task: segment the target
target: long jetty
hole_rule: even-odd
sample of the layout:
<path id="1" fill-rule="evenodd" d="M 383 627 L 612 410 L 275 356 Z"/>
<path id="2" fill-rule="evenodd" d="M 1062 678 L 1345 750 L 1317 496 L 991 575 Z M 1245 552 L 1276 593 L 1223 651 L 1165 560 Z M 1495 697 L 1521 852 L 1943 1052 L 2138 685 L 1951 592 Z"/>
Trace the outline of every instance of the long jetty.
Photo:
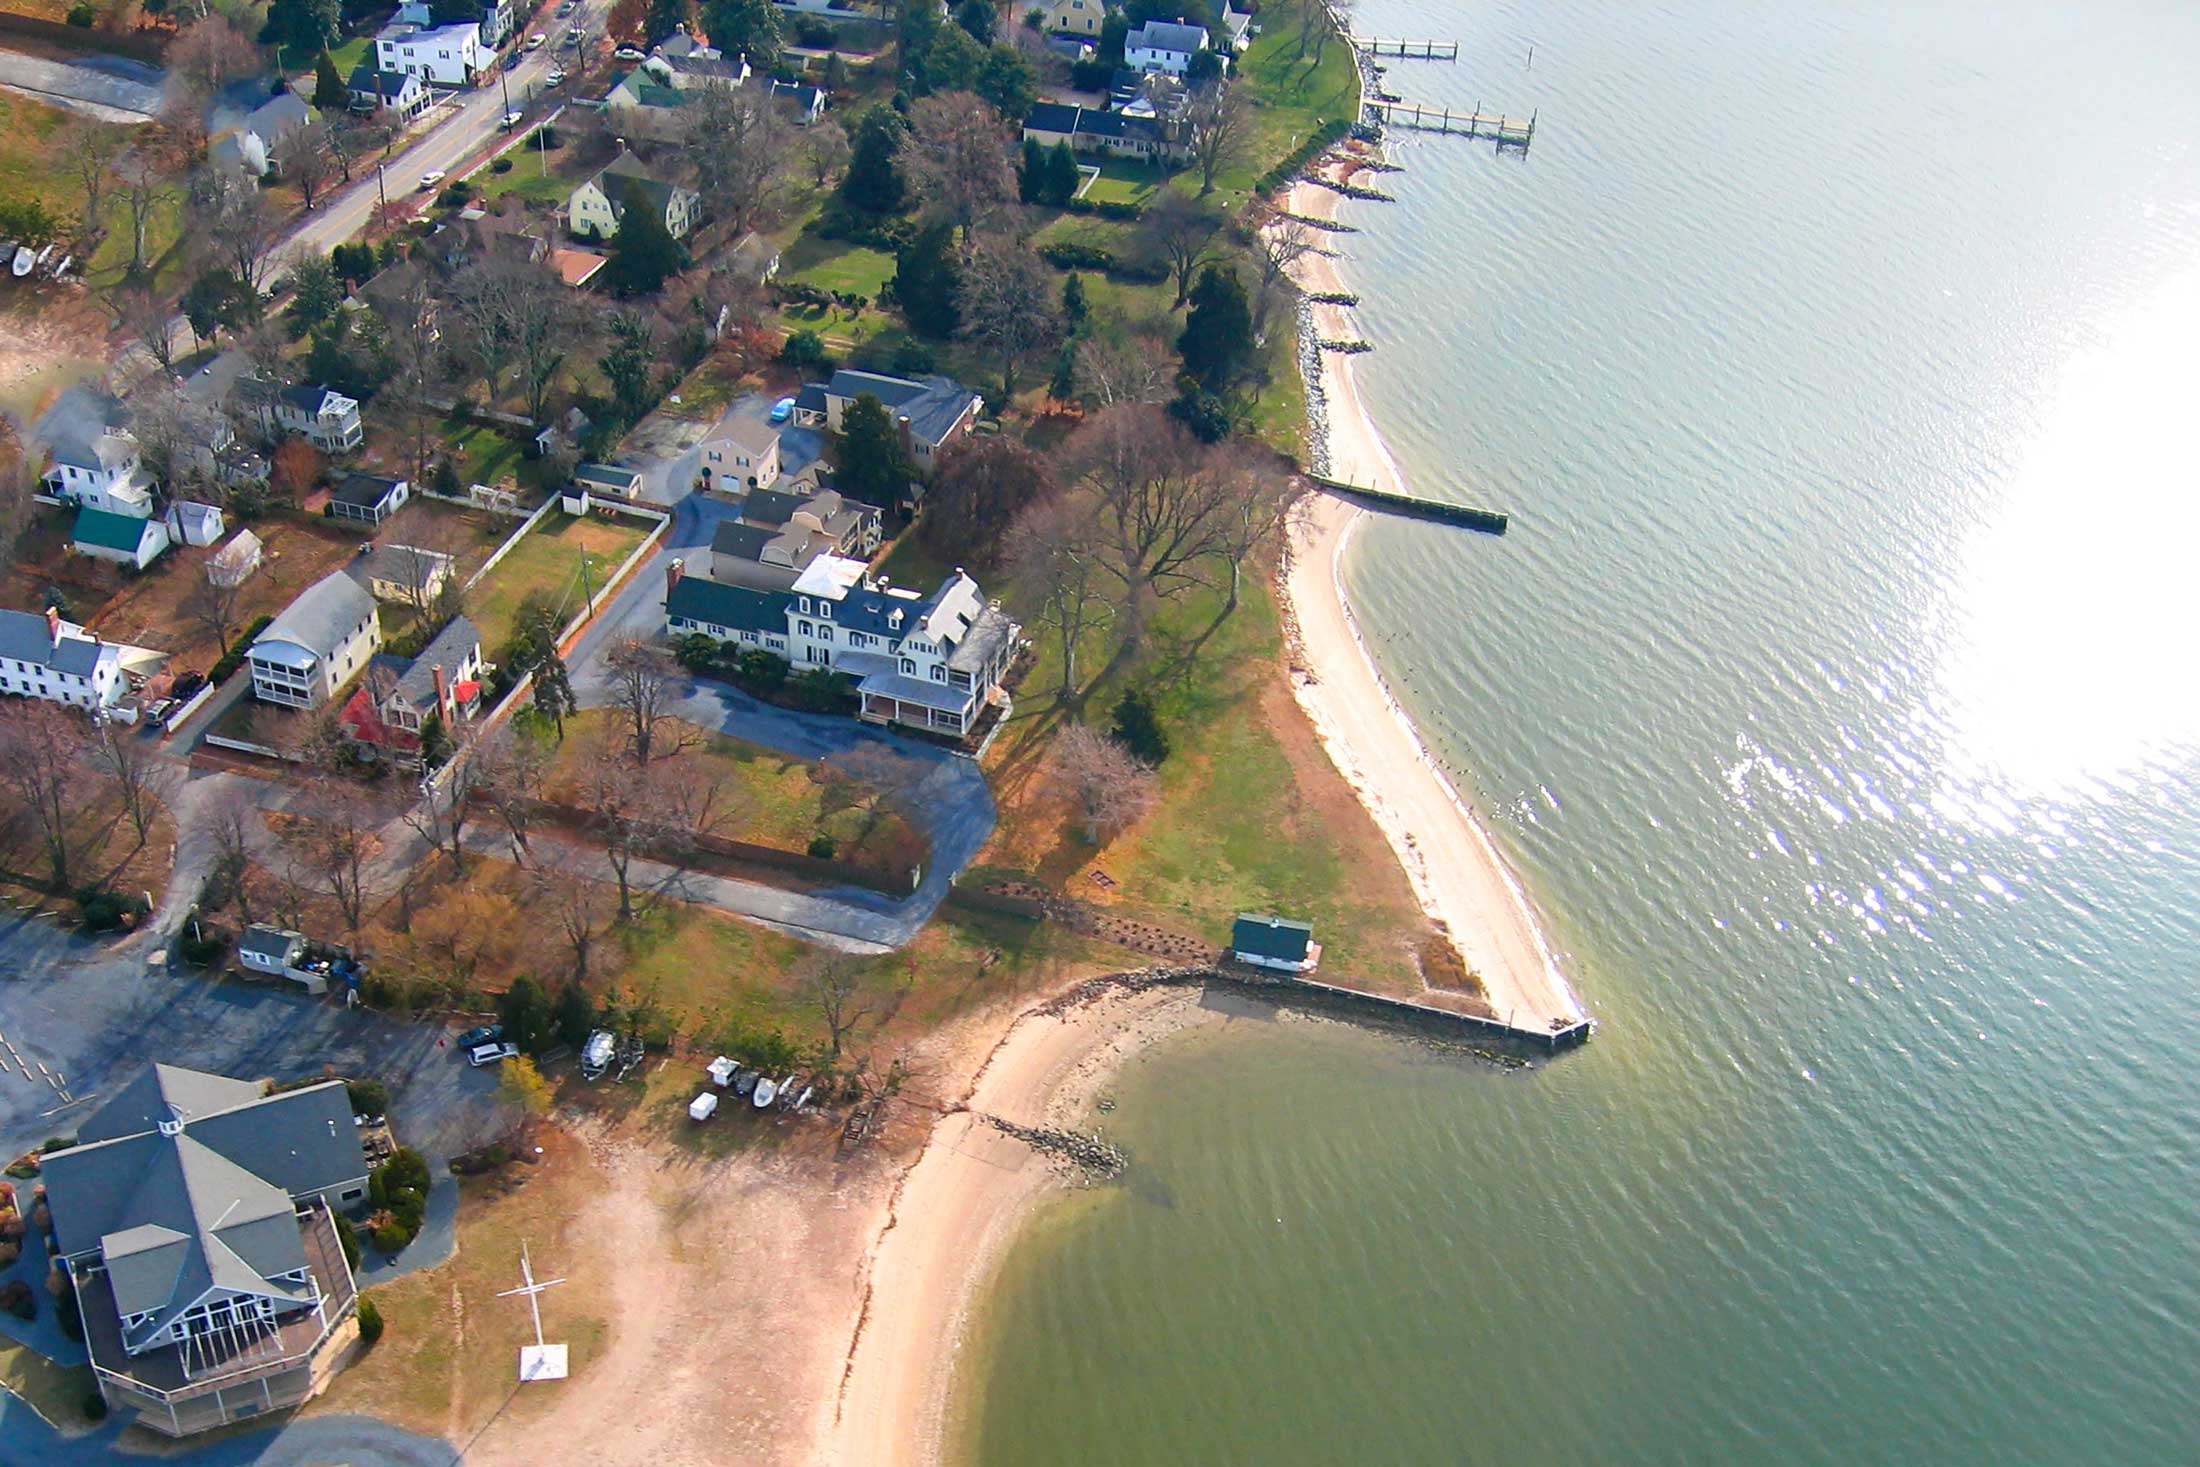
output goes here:
<path id="1" fill-rule="evenodd" d="M 1402 101 L 1387 101 L 1371 97 L 1362 102 L 1366 111 L 1378 117 L 1387 125 L 1407 127 L 1476 139 L 1485 138 L 1493 140 L 1501 147 L 1515 147 L 1525 150 L 1530 146 L 1536 126 L 1536 113 L 1524 120 L 1497 114 L 1483 114 L 1478 102 L 1472 112 L 1463 113 Z"/>
<path id="2" fill-rule="evenodd" d="M 1354 36 L 1349 39 L 1353 46 L 1371 56 L 1392 56 L 1410 59 L 1457 62 L 1459 54 L 1458 41 L 1413 40 Z"/>
<path id="3" fill-rule="evenodd" d="M 1454 525 L 1493 535 L 1505 535 L 1510 517 L 1505 513 L 1461 504 L 1430 500 L 1317 475 L 1307 475 L 1312 482 L 1340 496 L 1369 507 L 1429 521 Z"/>

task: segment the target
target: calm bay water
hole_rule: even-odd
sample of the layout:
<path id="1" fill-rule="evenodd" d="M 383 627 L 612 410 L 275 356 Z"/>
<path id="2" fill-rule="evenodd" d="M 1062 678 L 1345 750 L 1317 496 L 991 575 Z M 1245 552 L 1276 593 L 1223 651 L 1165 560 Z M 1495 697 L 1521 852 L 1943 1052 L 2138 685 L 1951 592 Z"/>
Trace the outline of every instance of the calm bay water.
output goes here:
<path id="1" fill-rule="evenodd" d="M 1367 297 L 1362 383 L 1416 487 L 1513 511 L 1502 542 L 1390 522 L 1367 527 L 1350 570 L 1354 599 L 1394 681 L 1514 854 L 1603 1030 L 1587 1051 L 1523 1077 L 1452 1065 L 1349 1030 L 1241 1021 L 1166 1045 L 1133 1066 L 1107 1127 L 1138 1157 L 1136 1186 L 1065 1203 L 1015 1253 L 987 1324 L 989 1364 L 968 1407 L 971 1454 L 980 1463 L 2200 1462 L 2200 682 L 2200 577 L 2200 8 L 2174 0 L 2091 3 L 1361 3 L 1364 31 L 1461 39 L 1463 65 L 1394 64 L 1391 88 L 1415 100 L 1542 113 L 1528 161 L 1447 139 L 1401 139 L 1396 204 L 1357 206 L 1344 269 Z"/>

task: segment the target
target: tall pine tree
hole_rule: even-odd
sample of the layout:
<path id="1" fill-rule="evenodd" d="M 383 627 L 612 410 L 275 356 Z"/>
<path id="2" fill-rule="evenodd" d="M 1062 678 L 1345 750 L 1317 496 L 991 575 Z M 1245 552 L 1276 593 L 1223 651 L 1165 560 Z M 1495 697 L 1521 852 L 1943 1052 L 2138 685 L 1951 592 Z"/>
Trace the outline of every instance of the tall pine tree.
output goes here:
<path id="1" fill-rule="evenodd" d="M 955 249 L 953 227 L 943 222 L 923 227 L 898 254 L 895 293 L 906 319 L 921 334 L 942 339 L 953 336 L 961 324 L 958 306 L 961 273 Z"/>
<path id="2" fill-rule="evenodd" d="M 313 106 L 325 112 L 336 112 L 347 106 L 349 99 L 348 89 L 334 62 L 332 55 L 325 48 L 317 57 L 315 65 L 316 81 L 312 98 Z"/>
<path id="3" fill-rule="evenodd" d="M 1178 344 L 1186 374 L 1196 380 L 1206 392 L 1220 396 L 1243 370 L 1252 346 L 1251 313 L 1244 287 L 1235 270 L 1211 263 L 1204 268 L 1190 296 L 1190 310 Z"/>
<path id="4" fill-rule="evenodd" d="M 877 397 L 867 393 L 859 395 L 845 412 L 835 463 L 834 488 L 860 502 L 890 507 L 905 497 L 915 471 L 893 420 Z"/>
<path id="5" fill-rule="evenodd" d="M 866 112 L 857 124 L 850 164 L 841 186 L 841 194 L 849 205 L 874 215 L 899 213 L 906 198 L 906 184 L 894 160 L 906 125 L 890 107 L 878 104 Z"/>

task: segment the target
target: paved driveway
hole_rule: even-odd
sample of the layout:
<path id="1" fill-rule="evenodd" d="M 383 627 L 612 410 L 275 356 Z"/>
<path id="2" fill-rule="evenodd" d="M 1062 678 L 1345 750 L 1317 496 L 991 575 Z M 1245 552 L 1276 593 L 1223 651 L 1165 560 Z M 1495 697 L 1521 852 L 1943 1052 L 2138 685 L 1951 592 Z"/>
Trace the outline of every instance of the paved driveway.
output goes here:
<path id="1" fill-rule="evenodd" d="M 238 979 L 220 981 L 146 966 L 141 943 L 117 950 L 57 931 L 44 922 L 12 918 L 0 926 L 0 1031 L 28 1065 L 28 1077 L 10 1064 L 0 1078 L 0 1154 L 12 1156 L 50 1136 L 63 1135 L 143 1064 L 154 1060 L 236 1076 L 289 1078 L 311 1075 L 331 1063 L 343 1074 L 380 1078 L 391 1088 L 394 1126 L 401 1141 L 437 1158 L 484 1142 L 497 1131 L 494 1071 L 470 1069 L 444 1042 L 445 1032 Z M 68 1105 L 36 1068 L 41 1064 L 61 1077 L 76 1102 Z"/>
<path id="2" fill-rule="evenodd" d="M 132 124 L 144 123 L 159 111 L 167 75 L 160 70 L 115 57 L 96 57 L 77 62 L 63 62 L 0 49 L 0 85 L 105 121 Z"/>

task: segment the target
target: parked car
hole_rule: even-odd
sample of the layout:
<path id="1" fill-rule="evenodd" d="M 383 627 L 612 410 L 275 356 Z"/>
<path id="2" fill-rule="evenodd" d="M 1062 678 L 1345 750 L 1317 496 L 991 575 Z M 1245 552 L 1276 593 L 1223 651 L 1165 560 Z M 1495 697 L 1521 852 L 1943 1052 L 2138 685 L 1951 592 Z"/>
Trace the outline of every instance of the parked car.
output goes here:
<path id="1" fill-rule="evenodd" d="M 467 1030 L 458 1037 L 458 1044 L 462 1050 L 470 1051 L 481 1046 L 496 1043 L 502 1040 L 504 1030 L 500 1023 L 491 1023 Z"/>
<path id="2" fill-rule="evenodd" d="M 547 43 L 547 34 L 540 32 L 536 32 L 528 37 L 524 48 L 529 51 L 538 50 Z"/>
<path id="3" fill-rule="evenodd" d="M 432 170 L 421 175 L 419 189 L 424 192 L 431 190 L 447 176 L 446 170 Z"/>
<path id="4" fill-rule="evenodd" d="M 492 1043 L 476 1047 L 468 1054 L 469 1064 L 476 1067 L 498 1064 L 510 1058 L 518 1056 L 520 1052 L 516 1045 L 507 1043 Z"/>
<path id="5" fill-rule="evenodd" d="M 795 398 L 791 396 L 781 398 L 774 403 L 769 415 L 769 421 L 773 424 L 785 423 L 791 416 L 795 403 Z"/>
<path id="6" fill-rule="evenodd" d="M 172 696 L 179 700 L 186 699 L 195 693 L 207 683 L 206 675 L 202 672 L 195 670 L 183 672 L 176 680 L 171 690 Z"/>
<path id="7" fill-rule="evenodd" d="M 644 59 L 645 53 L 633 46 L 621 46 L 614 51 L 615 58 L 622 61 L 637 62 Z"/>
<path id="8" fill-rule="evenodd" d="M 546 84 L 553 88 L 562 85 L 566 79 L 566 73 L 561 69 L 553 69 L 546 78 Z"/>

